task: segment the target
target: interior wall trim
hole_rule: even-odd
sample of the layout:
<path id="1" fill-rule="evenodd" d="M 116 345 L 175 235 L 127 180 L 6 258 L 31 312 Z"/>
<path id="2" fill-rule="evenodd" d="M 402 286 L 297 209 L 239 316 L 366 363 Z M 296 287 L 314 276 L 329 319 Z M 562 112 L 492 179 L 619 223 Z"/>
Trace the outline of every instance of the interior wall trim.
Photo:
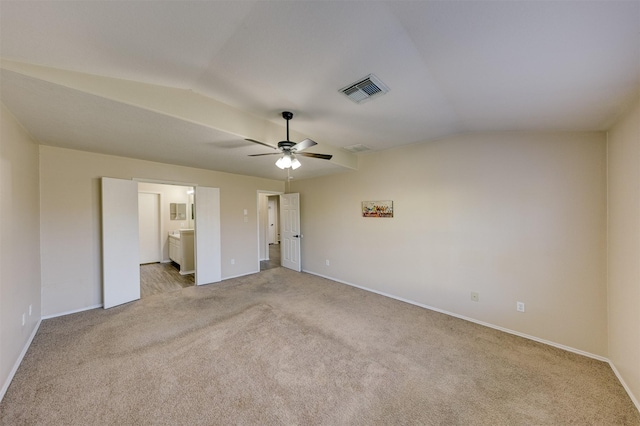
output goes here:
<path id="1" fill-rule="evenodd" d="M 624 380 L 615 366 L 615 365 L 611 360 L 607 360 L 614 373 L 627 393 L 634 404 L 640 413 L 640 403 L 636 397 L 635 397 L 631 391 L 631 390 Z"/>
<path id="2" fill-rule="evenodd" d="M 68 315 L 85 311 L 103 307 L 103 303 L 99 304 L 98 304 L 73 310 L 59 313 L 57 313 L 45 316 L 42 317 L 42 320 L 50 319 L 53 318 Z"/>
<path id="3" fill-rule="evenodd" d="M 368 288 L 344 281 L 328 276 L 316 273 L 312 271 L 303 270 L 303 272 L 318 276 L 347 285 L 384 296 L 427 309 L 461 319 L 501 331 L 541 343 L 571 352 L 601 361 L 609 362 L 608 358 L 564 345 L 551 341 L 543 339 L 503 327 L 461 315 L 417 302 L 390 294 Z"/>
<path id="4" fill-rule="evenodd" d="M 608 363 L 619 381 L 632 401 L 636 408 L 640 411 L 640 401 L 635 397 L 612 361 L 605 357 L 593 354 L 570 347 L 505 328 L 488 323 L 480 321 L 406 299 L 402 298 L 361 286 L 311 271 L 303 269 L 304 272 L 367 291 L 407 303 L 451 316 L 521 337 L 581 355 Z M 0 400 L 1 402 L 14 376 L 18 369 L 40 326 L 42 320 L 58 317 L 93 309 L 100 308 L 104 305 L 100 304 L 84 308 L 43 317 L 39 320 L 14 365 L 7 379 L 0 390 Z M 229 279 L 249 275 L 260 271 L 258 271 L 231 277 L 223 278 L 223 281 Z"/>
<path id="5" fill-rule="evenodd" d="M 427 305 L 386 293 L 361 286 L 312 271 L 303 269 L 304 272 L 367 291 L 407 303 L 464 320 L 524 338 L 584 356 L 601 361 L 605 362 L 610 365 L 615 375 L 638 410 L 640 412 L 640 403 L 624 380 L 611 360 L 605 357 L 574 348 L 554 342 L 492 324 L 481 321 Z"/>
<path id="6" fill-rule="evenodd" d="M 222 277 L 222 281 L 231 280 L 229 279 L 237 278 L 250 275 L 255 274 L 260 272 L 259 268 L 258 270 L 250 271 L 245 273 L 237 274 L 239 275 L 228 276 Z M 217 284 L 215 283 L 210 283 L 213 284 Z"/>
<path id="7" fill-rule="evenodd" d="M 0 390 L 0 402 L 4 398 L 5 394 L 15 375 L 34 338 L 36 334 L 39 329 L 42 319 L 40 319 L 37 323 L 35 327 L 17 359 L 16 360 L 13 367 L 10 372 L 5 382 Z"/>

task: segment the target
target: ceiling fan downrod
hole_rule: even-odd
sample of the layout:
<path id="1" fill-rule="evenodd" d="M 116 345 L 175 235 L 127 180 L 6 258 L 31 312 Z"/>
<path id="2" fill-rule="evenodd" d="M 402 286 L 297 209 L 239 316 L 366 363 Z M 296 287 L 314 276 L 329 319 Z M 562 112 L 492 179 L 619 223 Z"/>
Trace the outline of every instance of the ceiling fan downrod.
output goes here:
<path id="1" fill-rule="evenodd" d="M 289 141 L 290 141 L 289 136 L 289 119 L 290 121 L 293 117 L 293 113 L 288 111 L 284 111 L 282 112 L 282 116 L 286 121 L 286 140 Z"/>

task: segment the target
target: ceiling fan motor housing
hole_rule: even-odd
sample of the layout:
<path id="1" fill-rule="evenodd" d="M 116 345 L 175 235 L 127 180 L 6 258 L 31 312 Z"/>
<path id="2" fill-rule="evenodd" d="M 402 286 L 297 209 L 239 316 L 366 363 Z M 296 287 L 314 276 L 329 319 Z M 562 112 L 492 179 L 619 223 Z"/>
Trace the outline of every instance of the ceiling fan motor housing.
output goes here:
<path id="1" fill-rule="evenodd" d="M 278 148 L 286 152 L 286 151 L 290 151 L 292 147 L 296 145 L 296 143 L 289 141 L 282 141 L 278 142 Z"/>

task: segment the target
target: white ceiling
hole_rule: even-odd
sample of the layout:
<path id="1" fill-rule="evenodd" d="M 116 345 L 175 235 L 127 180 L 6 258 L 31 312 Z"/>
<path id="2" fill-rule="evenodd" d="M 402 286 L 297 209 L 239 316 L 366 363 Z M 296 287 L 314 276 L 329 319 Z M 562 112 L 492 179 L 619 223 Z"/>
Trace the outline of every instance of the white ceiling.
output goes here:
<path id="1" fill-rule="evenodd" d="M 296 114 L 290 125 L 296 136 L 313 138 L 319 145 L 308 151 L 325 152 L 357 144 L 380 150 L 459 133 L 495 131 L 606 130 L 629 103 L 638 98 L 640 87 L 640 1 L 182 1 L 170 2 L 148 1 L 0 1 L 0 55 L 4 60 L 59 69 L 191 91 L 228 105 L 242 123 L 250 116 L 256 120 L 284 125 L 279 112 L 289 110 Z M 270 149 L 243 141 L 247 137 L 275 144 L 286 136 L 282 126 L 280 135 L 214 125 L 187 113 L 178 116 L 162 110 L 100 95 L 48 78 L 46 72 L 26 75 L 14 67 L 2 66 L 1 100 L 39 143 L 277 179 L 285 175 L 273 165 L 277 156 L 247 157 L 252 153 L 267 153 Z M 337 90 L 373 72 L 392 90 L 387 94 L 358 106 Z M 300 178 L 346 170 L 340 162 L 302 158 L 303 167 L 292 173 Z"/>

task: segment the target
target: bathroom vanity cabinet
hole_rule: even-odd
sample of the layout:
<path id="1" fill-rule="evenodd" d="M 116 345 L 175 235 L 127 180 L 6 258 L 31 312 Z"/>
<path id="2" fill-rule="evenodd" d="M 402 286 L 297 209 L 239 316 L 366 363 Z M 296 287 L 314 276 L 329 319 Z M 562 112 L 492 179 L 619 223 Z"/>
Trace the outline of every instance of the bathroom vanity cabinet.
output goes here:
<path id="1" fill-rule="evenodd" d="M 194 229 L 184 230 L 174 231 L 169 234 L 169 256 L 171 260 L 180 266 L 180 274 L 184 275 L 193 273 L 195 272 L 194 251 Z"/>

